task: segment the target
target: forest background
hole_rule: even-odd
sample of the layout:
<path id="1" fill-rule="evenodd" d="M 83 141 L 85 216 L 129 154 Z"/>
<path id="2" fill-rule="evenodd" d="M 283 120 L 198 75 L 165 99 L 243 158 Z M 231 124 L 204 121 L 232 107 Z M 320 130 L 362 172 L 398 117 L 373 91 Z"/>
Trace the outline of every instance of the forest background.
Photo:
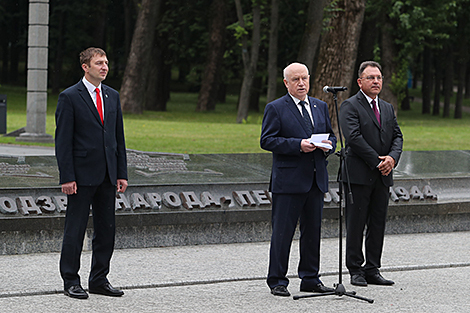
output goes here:
<path id="1" fill-rule="evenodd" d="M 470 69 L 468 63 L 470 0 L 419 1 L 323 0 L 197 0 L 193 1 L 137 0 L 50 0 L 48 128 L 53 130 L 53 112 L 58 92 L 80 80 L 82 74 L 78 61 L 78 53 L 89 46 L 104 47 L 110 61 L 110 73 L 105 83 L 120 91 L 126 126 L 126 138 L 128 145 L 144 149 L 153 148 L 136 141 L 139 136 L 164 135 L 168 128 L 145 130 L 146 126 L 170 117 L 173 122 L 181 118 L 183 123 L 172 130 L 182 136 L 175 142 L 183 144 L 195 136 L 202 125 L 201 140 L 210 140 L 212 135 L 225 136 L 228 143 L 213 140 L 212 145 L 230 145 L 230 140 L 239 140 L 245 136 L 258 145 L 260 121 L 265 104 L 286 92 L 282 82 L 282 68 L 294 61 L 305 63 L 311 71 L 311 95 L 327 102 L 335 129 L 336 116 L 331 95 L 322 91 L 323 86 L 346 86 L 349 90 L 338 94 L 339 103 L 357 91 L 357 67 L 363 60 L 376 60 L 383 65 L 384 88 L 380 96 L 395 105 L 401 129 L 408 125 L 435 128 L 442 127 L 438 134 L 445 137 L 427 149 L 469 149 L 455 141 L 468 137 L 468 107 L 470 95 Z M 22 90 L 14 86 L 26 86 L 28 0 L 0 0 L 0 94 L 9 91 L 9 129 L 22 121 L 14 116 L 26 107 L 20 106 Z M 436 135 L 428 129 L 420 136 L 405 134 L 405 149 L 414 150 L 413 140 L 436 142 Z M 188 150 L 193 153 L 216 153 L 220 150 L 206 148 Z M 238 124 L 254 128 L 240 135 Z M 232 152 L 247 152 L 236 146 Z M 196 119 L 200 125 L 185 124 Z M 213 124 L 231 125 L 228 129 Z"/>

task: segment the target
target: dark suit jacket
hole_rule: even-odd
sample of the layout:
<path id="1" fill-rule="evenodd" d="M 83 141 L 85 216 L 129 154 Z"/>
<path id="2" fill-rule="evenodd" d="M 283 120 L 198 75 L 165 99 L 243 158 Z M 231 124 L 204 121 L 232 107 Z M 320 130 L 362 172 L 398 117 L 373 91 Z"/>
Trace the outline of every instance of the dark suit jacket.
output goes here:
<path id="1" fill-rule="evenodd" d="M 309 137 L 303 118 L 290 95 L 286 95 L 266 105 L 262 126 L 260 142 L 261 148 L 273 152 L 273 161 L 270 192 L 287 194 L 298 193 L 307 193 L 311 188 L 313 183 L 314 171 L 316 171 L 316 183 L 319 189 L 326 194 L 328 190 L 328 179 L 326 155 L 321 149 L 317 149 L 310 153 L 301 153 L 300 148 L 301 140 Z M 329 139 L 334 144 L 329 153 L 333 153 L 336 147 L 336 138 L 331 127 L 327 103 L 312 97 L 308 97 L 314 122 L 314 133 L 330 133 Z"/>
<path id="2" fill-rule="evenodd" d="M 357 94 L 344 101 L 341 105 L 340 112 L 340 125 L 344 135 L 346 144 L 346 160 L 350 183 L 365 185 L 373 184 L 379 176 L 385 186 L 389 186 L 393 185 L 393 171 L 387 176 L 378 175 L 379 171 L 377 167 L 381 160 L 377 157 L 389 155 L 394 159 L 397 165 L 402 151 L 403 137 L 395 116 L 393 106 L 379 98 L 378 102 L 381 119 L 381 127 L 379 124 L 370 105 L 363 93 L 360 90 Z M 347 177 L 343 168 L 343 181 L 347 181 Z"/>
<path id="3" fill-rule="evenodd" d="M 126 152 L 121 109 L 119 94 L 116 90 L 102 84 L 102 100 L 104 104 L 104 126 L 101 122 L 96 108 L 90 95 L 81 79 L 77 84 L 68 88 L 59 95 L 56 113 L 56 125 L 55 142 L 56 154 L 60 175 L 60 184 L 76 181 L 77 185 L 92 186 L 99 186 L 103 181 L 108 171 L 110 181 L 114 184 L 120 179 L 127 179 L 127 173 Z"/>

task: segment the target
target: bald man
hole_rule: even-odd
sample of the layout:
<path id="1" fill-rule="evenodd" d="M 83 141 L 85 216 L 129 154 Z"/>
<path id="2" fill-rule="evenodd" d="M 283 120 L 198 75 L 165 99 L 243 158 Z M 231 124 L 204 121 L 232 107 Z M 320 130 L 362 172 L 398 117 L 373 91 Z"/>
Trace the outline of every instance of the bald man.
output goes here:
<path id="1" fill-rule="evenodd" d="M 297 223 L 300 218 L 300 259 L 298 269 L 298 274 L 301 281 L 300 290 L 310 292 L 330 292 L 335 290 L 326 286 L 319 280 L 320 238 L 324 194 L 328 191 L 327 156 L 336 150 L 336 138 L 331 127 L 327 103 L 308 96 L 310 78 L 308 68 L 301 63 L 292 63 L 284 69 L 284 81 L 288 94 L 268 104 L 265 109 L 260 140 L 261 148 L 272 152 L 273 160 L 270 188 L 272 195 L 272 232 L 269 267 L 267 282 L 274 296 L 291 296 L 287 288 L 289 281 L 287 276 L 290 248 Z M 311 134 L 325 133 L 329 134 L 328 139 L 322 142 L 330 147 L 322 145 L 317 146 L 309 142 Z"/>

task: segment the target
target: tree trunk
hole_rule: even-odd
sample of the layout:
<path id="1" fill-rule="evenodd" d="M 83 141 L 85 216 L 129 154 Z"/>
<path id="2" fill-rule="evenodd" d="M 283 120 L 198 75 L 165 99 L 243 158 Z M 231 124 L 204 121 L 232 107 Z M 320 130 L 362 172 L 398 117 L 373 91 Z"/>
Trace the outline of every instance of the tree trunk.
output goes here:
<path id="1" fill-rule="evenodd" d="M 268 103 L 276 99 L 277 97 L 277 82 L 278 74 L 277 65 L 278 43 L 279 16 L 279 0 L 272 0 L 271 3 L 270 35 L 269 39 L 268 62 L 267 69 L 268 75 L 267 98 Z"/>
<path id="2" fill-rule="evenodd" d="M 465 81 L 467 69 L 468 57 L 468 42 L 467 33 L 465 32 L 466 20 L 462 15 L 459 19 L 458 36 L 460 38 L 458 47 L 459 47 L 457 63 L 458 68 L 456 72 L 458 76 L 457 79 L 458 87 L 457 91 L 455 107 L 454 116 L 455 119 L 461 119 L 462 117 L 463 96 L 464 96 Z"/>
<path id="3" fill-rule="evenodd" d="M 166 60 L 171 59 L 168 50 L 168 39 L 166 33 L 163 37 L 157 32 L 155 32 L 154 46 L 151 53 L 149 68 L 148 85 L 145 100 L 145 109 L 153 111 L 166 111 L 166 105 L 170 97 L 171 64 L 167 64 Z"/>
<path id="4" fill-rule="evenodd" d="M 409 93 L 408 85 L 405 89 L 405 96 L 402 100 L 401 102 L 401 106 L 402 110 L 409 110 L 411 109 Z M 395 113 L 397 112 L 396 110 Z"/>
<path id="5" fill-rule="evenodd" d="M 397 49 L 393 37 L 391 33 L 394 26 L 388 15 L 385 15 L 382 30 L 382 49 L 381 62 L 382 70 L 384 78 L 383 83 L 382 90 L 379 97 L 393 105 L 396 114 L 398 110 L 398 94 L 392 91 L 392 81 L 393 73 L 395 73 L 397 68 L 396 60 L 397 58 Z"/>
<path id="6" fill-rule="evenodd" d="M 298 61 L 306 65 L 313 72 L 315 55 L 318 49 L 322 29 L 323 15 L 324 10 L 325 6 L 328 2 L 327 0 L 310 0 L 309 4 L 307 21 L 301 43 L 298 56 Z"/>
<path id="7" fill-rule="evenodd" d="M 457 63 L 459 67 L 457 71 L 458 78 L 457 79 L 458 87 L 457 91 L 455 107 L 454 116 L 455 119 L 462 119 L 462 113 L 463 99 L 465 82 L 465 78 L 467 67 L 466 55 L 467 51 L 465 42 L 460 47 L 460 54 L 459 59 Z"/>
<path id="8" fill-rule="evenodd" d="M 263 77 L 259 76 L 255 76 L 253 80 L 251 89 L 250 93 L 249 110 L 255 112 L 259 112 L 259 98 L 261 94 L 263 82 Z"/>
<path id="9" fill-rule="evenodd" d="M 467 65 L 467 70 L 465 78 L 465 96 L 464 94 L 465 99 L 469 99 L 470 97 L 470 67 L 468 66 Z"/>
<path id="10" fill-rule="evenodd" d="M 221 73 L 225 44 L 225 30 L 227 25 L 226 10 L 226 0 L 213 0 L 211 6 L 211 20 L 212 20 L 209 37 L 209 42 L 207 55 L 207 59 L 202 78 L 201 87 L 196 108 L 196 111 L 214 111 L 216 103 L 221 79 Z"/>
<path id="11" fill-rule="evenodd" d="M 451 97 L 453 93 L 453 62 L 454 62 L 452 45 L 449 44 L 446 50 L 447 51 L 446 56 L 447 54 L 447 66 L 445 66 L 444 75 L 444 100 L 443 117 L 449 117 L 450 115 L 450 103 Z"/>
<path id="12" fill-rule="evenodd" d="M 422 91 L 422 114 L 429 114 L 431 111 L 431 103 L 432 81 L 432 76 L 431 71 L 432 65 L 431 50 L 426 44 L 423 51 L 423 68 Z"/>
<path id="13" fill-rule="evenodd" d="M 253 8 L 253 26 L 251 44 L 251 51 L 249 56 L 245 54 L 244 61 L 244 75 L 239 100 L 237 118 L 237 123 L 242 123 L 248 117 L 248 113 L 251 89 L 254 78 L 256 74 L 256 70 L 259 52 L 259 48 L 261 39 L 260 34 L 261 23 L 260 18 L 261 13 L 260 2 L 255 2 Z M 239 22 L 241 27 L 245 27 L 243 21 L 243 16 L 239 17 Z M 247 50 L 247 45 L 245 41 L 242 50 Z M 236 0 L 237 6 L 241 7 L 240 0 Z"/>
<path id="14" fill-rule="evenodd" d="M 333 129 L 337 135 L 337 118 L 334 106 L 331 100 L 332 96 L 323 93 L 322 89 L 324 85 L 333 86 L 346 86 L 349 90 L 354 75 L 358 44 L 363 20 L 366 0 L 345 0 L 338 3 L 336 8 L 339 9 L 335 14 L 331 21 L 329 26 L 330 30 L 322 37 L 320 48 L 319 58 L 314 80 L 311 89 L 311 95 L 325 101 L 330 102 L 329 111 Z M 340 103 L 349 96 L 349 92 L 338 93 L 338 103 Z"/>
<path id="15" fill-rule="evenodd" d="M 440 58 L 442 53 L 438 52 L 437 50 L 434 54 L 434 68 L 435 74 L 434 81 L 434 91 L 433 110 L 432 115 L 436 116 L 439 115 L 440 111 L 440 100 L 441 92 L 442 74 L 443 68 L 442 70 L 441 64 L 442 60 Z"/>
<path id="16" fill-rule="evenodd" d="M 55 50 L 54 65 L 54 69 L 52 73 L 52 93 L 57 94 L 59 93 L 60 89 L 61 80 L 63 79 L 62 73 L 63 55 L 64 48 L 65 25 L 65 21 L 67 18 L 67 11 L 63 11 L 59 16 L 58 27 L 58 35 L 57 46 Z"/>
<path id="17" fill-rule="evenodd" d="M 464 81 L 467 64 L 465 63 L 467 62 L 459 64 L 458 76 L 458 88 L 456 98 L 454 117 L 456 119 L 461 119 L 462 117 L 463 94 L 464 92 Z"/>
<path id="18" fill-rule="evenodd" d="M 154 34 L 156 29 L 157 19 L 160 4 L 162 0 L 143 0 L 140 9 L 136 23 L 130 51 L 121 87 L 121 102 L 123 112 L 135 113 L 140 114 L 143 112 L 145 92 L 147 88 L 147 83 L 141 79 L 148 76 L 148 66 L 151 48 L 153 47 Z"/>
<path id="19" fill-rule="evenodd" d="M 134 6 L 133 0 L 124 0 L 124 43 L 125 55 L 128 56 L 129 54 L 131 44 L 132 36 L 132 29 L 133 31 L 135 21 L 133 19 L 133 15 L 135 4 Z"/>
<path id="20" fill-rule="evenodd" d="M 102 48 L 106 50 L 105 44 L 105 40 L 107 15 L 107 0 L 93 0 L 93 8 L 95 13 L 97 18 L 95 19 L 94 26 L 94 30 L 92 35 L 93 37 L 93 44 L 94 46 Z"/>

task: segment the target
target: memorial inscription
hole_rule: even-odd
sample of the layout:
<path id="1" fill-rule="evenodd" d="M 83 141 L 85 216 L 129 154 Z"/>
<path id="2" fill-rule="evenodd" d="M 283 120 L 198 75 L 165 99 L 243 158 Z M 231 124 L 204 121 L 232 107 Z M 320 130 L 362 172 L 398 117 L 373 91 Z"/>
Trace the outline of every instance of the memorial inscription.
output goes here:
<path id="1" fill-rule="evenodd" d="M 271 205 L 271 194 L 266 190 L 235 190 L 228 194 L 216 190 L 214 191 L 202 191 L 199 195 L 194 191 L 183 191 L 179 192 L 167 191 L 163 193 L 155 192 L 135 192 L 128 194 L 118 194 L 116 197 L 116 212 L 136 212 L 144 210 L 171 210 L 218 209 L 232 209 L 250 207 L 261 208 Z M 8 197 L 0 197 L 0 213 L 6 215 L 13 215 L 18 214 L 23 216 L 47 214 L 61 214 L 65 213 L 67 205 L 67 197 L 62 195 L 41 195 L 36 198 L 32 196 Z M 409 190 L 399 186 L 390 188 L 390 201 L 395 202 L 402 202 L 432 200 L 437 200 L 437 195 L 429 185 L 425 185 L 421 190 L 416 186 L 412 186 Z M 336 205 L 339 201 L 338 189 L 332 188 L 324 195 L 325 207 Z"/>

